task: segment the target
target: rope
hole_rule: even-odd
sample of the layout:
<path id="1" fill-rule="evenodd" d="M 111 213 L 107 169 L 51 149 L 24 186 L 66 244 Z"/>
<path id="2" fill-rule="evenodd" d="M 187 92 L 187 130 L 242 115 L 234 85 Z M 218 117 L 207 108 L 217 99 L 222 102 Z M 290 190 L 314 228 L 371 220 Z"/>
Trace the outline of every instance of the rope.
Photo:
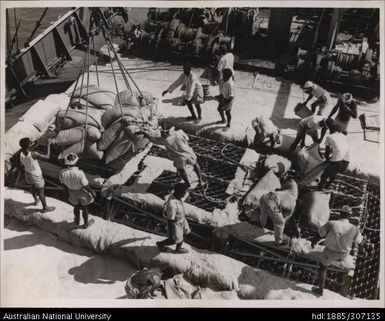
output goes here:
<path id="1" fill-rule="evenodd" d="M 87 127 L 88 121 L 88 115 L 89 97 L 89 80 L 90 56 L 90 41 L 88 41 L 88 45 L 86 60 L 87 58 L 87 68 L 88 72 L 87 73 L 87 78 L 86 97 L 86 113 L 85 126 L 85 130 L 83 139 L 84 149 L 86 146 L 86 142 L 88 131 L 88 125 Z"/>
<path id="2" fill-rule="evenodd" d="M 111 68 L 114 80 L 114 82 L 116 89 L 117 96 L 120 109 L 121 113 L 121 116 L 124 117 L 124 116 L 123 112 L 120 98 L 119 91 L 116 79 L 115 71 L 114 70 L 113 63 L 110 50 L 108 44 L 107 46 L 108 54 L 110 58 Z"/>
<path id="3" fill-rule="evenodd" d="M 93 54 L 94 60 L 94 62 L 96 70 L 97 82 L 98 86 L 100 86 L 99 77 L 98 69 L 98 65 L 97 61 L 96 56 L 95 44 L 94 35 L 92 35 L 92 40 L 93 48 L 94 56 Z"/>
<path id="4" fill-rule="evenodd" d="M 68 104 L 67 107 L 64 117 L 64 121 L 66 117 L 69 109 L 70 108 L 71 100 L 73 97 L 76 90 L 77 86 L 79 82 L 80 77 L 84 71 L 86 62 L 86 59 L 84 59 L 83 63 L 78 75 L 75 85 L 73 90 Z"/>
<path id="5" fill-rule="evenodd" d="M 244 164 L 242 164 L 232 159 L 224 154 L 224 150 L 229 146 L 230 146 L 230 144 L 226 144 L 221 150 L 220 152 L 222 157 L 223 157 L 231 163 L 236 165 L 246 170 L 247 172 L 255 170 L 256 167 L 252 167 Z M 254 163 L 251 164 L 255 164 L 259 161 L 255 161 Z"/>
<path id="6" fill-rule="evenodd" d="M 380 202 L 380 200 L 377 196 L 370 192 L 366 190 L 364 190 L 356 186 L 350 184 L 338 179 L 334 180 L 337 181 L 343 184 L 345 184 L 345 185 L 355 189 L 363 193 L 364 194 L 370 195 L 370 196 L 374 198 L 378 201 Z"/>

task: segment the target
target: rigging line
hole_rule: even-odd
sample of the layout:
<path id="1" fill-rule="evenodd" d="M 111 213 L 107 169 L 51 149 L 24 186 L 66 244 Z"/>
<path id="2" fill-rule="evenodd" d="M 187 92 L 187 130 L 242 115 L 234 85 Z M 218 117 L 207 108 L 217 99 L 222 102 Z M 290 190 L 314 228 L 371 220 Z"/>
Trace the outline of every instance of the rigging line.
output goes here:
<path id="1" fill-rule="evenodd" d="M 113 76 L 114 80 L 115 87 L 116 89 L 116 93 L 120 110 L 122 118 L 124 115 L 122 107 L 120 98 L 118 85 L 116 79 L 115 71 L 114 70 L 113 63 L 111 55 L 111 53 L 108 43 L 107 46 L 108 54 L 110 58 L 110 62 Z"/>
<path id="2" fill-rule="evenodd" d="M 77 88 L 79 81 L 81 76 L 84 71 L 86 62 L 86 57 L 85 57 L 81 68 L 80 69 L 78 76 L 71 95 L 68 104 L 63 120 L 65 120 L 66 117 L 69 109 L 70 107 L 71 101 Z M 80 102 L 80 96 L 79 98 L 79 104 Z"/>
<path id="3" fill-rule="evenodd" d="M 89 74 L 90 62 L 90 36 L 88 39 L 87 59 L 87 78 L 86 97 L 86 111 L 85 128 L 83 142 L 83 147 L 86 148 L 86 143 L 88 128 L 87 123 L 88 125 L 88 116 L 89 98 L 89 78 L 90 72 Z"/>
<path id="4" fill-rule="evenodd" d="M 93 48 L 94 56 L 93 54 L 94 60 L 94 62 L 96 70 L 97 82 L 98 86 L 100 86 L 99 77 L 98 67 L 98 63 L 96 58 L 96 54 L 95 45 L 94 35 L 92 35 L 92 40 Z"/>

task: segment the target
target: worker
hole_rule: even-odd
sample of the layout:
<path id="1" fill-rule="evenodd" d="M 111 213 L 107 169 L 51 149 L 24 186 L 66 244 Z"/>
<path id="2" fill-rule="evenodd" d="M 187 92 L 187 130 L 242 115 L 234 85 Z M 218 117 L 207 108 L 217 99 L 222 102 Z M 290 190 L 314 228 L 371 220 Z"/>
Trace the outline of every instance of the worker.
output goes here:
<path id="1" fill-rule="evenodd" d="M 223 73 L 225 69 L 230 69 L 232 73 L 232 78 L 234 81 L 234 56 L 230 51 L 229 53 L 228 47 L 224 44 L 223 44 L 219 46 L 219 54 L 220 56 L 217 67 L 219 74 L 218 83 L 220 87 L 223 80 Z"/>
<path id="2" fill-rule="evenodd" d="M 172 278 L 175 274 L 174 269 L 170 267 L 162 270 L 158 268 L 154 268 L 146 269 L 139 271 L 132 275 L 126 282 L 125 286 L 125 290 L 127 294 L 129 299 L 147 299 L 155 297 L 155 291 L 162 289 L 162 285 L 163 281 Z"/>
<path id="3" fill-rule="evenodd" d="M 308 94 L 309 95 L 307 99 L 303 104 L 306 106 L 309 101 L 314 97 L 317 99 L 311 104 L 311 111 L 314 115 L 318 106 L 319 108 L 317 115 L 325 115 L 328 111 L 331 102 L 331 98 L 330 95 L 325 89 L 318 85 L 313 83 L 312 81 L 308 81 L 304 84 L 303 88 L 304 92 Z"/>
<path id="4" fill-rule="evenodd" d="M 177 171 L 188 187 L 191 186 L 185 169 L 186 165 L 192 165 L 198 178 L 200 187 L 204 185 L 200 166 L 197 160 L 197 157 L 193 150 L 189 145 L 189 138 L 183 130 L 175 130 L 174 127 L 170 127 L 168 123 L 162 123 L 161 128 L 157 130 L 155 134 L 150 134 L 146 132 L 142 131 L 137 132 L 136 135 L 140 135 L 142 134 L 152 142 L 159 145 L 164 145 L 168 153 L 168 158 L 173 161 Z"/>
<path id="5" fill-rule="evenodd" d="M 88 228 L 89 205 L 93 203 L 96 195 L 95 191 L 89 186 L 88 180 L 82 170 L 75 166 L 80 158 L 75 153 L 72 153 L 65 155 L 64 160 L 66 168 L 60 171 L 59 178 L 60 182 L 63 184 L 65 189 L 68 193 L 69 197 L 69 201 L 74 207 L 75 224 L 80 226 L 80 210 L 82 210 L 82 214 L 84 223 L 84 228 Z"/>
<path id="6" fill-rule="evenodd" d="M 225 131 L 229 130 L 231 125 L 231 111 L 234 99 L 234 83 L 232 79 L 232 73 L 231 69 L 223 69 L 223 80 L 220 86 L 220 94 L 218 99 L 219 103 L 218 107 L 218 111 L 222 119 L 216 123 L 222 124 L 226 124 Z M 226 113 L 226 118 L 225 116 Z M 227 123 L 226 121 L 227 118 Z"/>
<path id="7" fill-rule="evenodd" d="M 187 117 L 186 120 L 195 120 L 199 123 L 202 119 L 201 105 L 204 101 L 203 88 L 198 78 L 192 71 L 192 67 L 190 63 L 185 63 L 183 67 L 183 72 L 174 83 L 171 84 L 168 89 L 162 92 L 162 97 L 167 93 L 172 93 L 177 87 L 182 86 L 185 88 L 184 103 L 188 106 L 191 116 Z M 197 111 L 198 117 L 196 115 L 193 108 L 194 103 Z"/>
<path id="8" fill-rule="evenodd" d="M 341 260 L 345 258 L 350 254 L 353 244 L 360 244 L 363 239 L 358 226 L 354 225 L 349 222 L 349 218 L 352 213 L 351 207 L 345 205 L 340 211 L 339 220 L 331 220 L 319 229 L 319 233 L 322 238 L 326 236 L 325 243 L 325 247 L 322 254 L 321 261 L 321 266 L 319 270 L 319 280 L 318 287 L 313 287 L 312 290 L 316 295 L 323 295 L 323 292 L 327 274 L 327 269 L 333 262 Z"/>
<path id="9" fill-rule="evenodd" d="M 268 217 L 272 220 L 274 227 L 274 236 L 276 245 L 283 246 L 288 245 L 288 241 L 283 239 L 285 225 L 292 216 L 294 212 L 298 195 L 298 188 L 297 183 L 286 174 L 283 178 L 282 188 L 273 192 L 270 192 L 263 195 L 260 200 L 260 224 L 262 228 L 264 228 Z"/>
<path id="10" fill-rule="evenodd" d="M 184 240 L 184 235 L 189 234 L 191 230 L 185 216 L 185 209 L 183 199 L 186 194 L 187 190 L 186 184 L 180 183 L 175 185 L 174 190 L 170 195 L 164 207 L 163 214 L 167 220 L 168 237 L 166 240 L 155 243 L 161 252 L 165 252 L 167 250 L 166 246 L 176 244 L 176 248 L 174 253 L 179 254 L 188 253 L 188 250 L 182 247 Z"/>
<path id="11" fill-rule="evenodd" d="M 321 116 L 317 115 L 313 115 L 300 120 L 299 124 L 296 137 L 294 141 L 289 148 L 289 153 L 293 153 L 299 143 L 300 143 L 301 148 L 305 146 L 306 135 L 310 135 L 314 142 L 321 142 L 326 133 L 328 126 L 326 120 Z M 318 137 L 318 129 L 321 129 L 321 135 L 320 140 Z"/>
<path id="12" fill-rule="evenodd" d="M 18 169 L 24 169 L 26 183 L 31 186 L 31 192 L 35 201 L 36 207 L 39 203 L 39 198 L 43 206 L 42 213 L 54 211 L 55 207 L 48 206 L 46 200 L 44 190 L 45 183 L 40 165 L 39 164 L 38 159 L 49 159 L 50 157 L 52 139 L 48 139 L 47 149 L 47 153 L 45 154 L 40 153 L 35 150 L 36 146 L 36 141 L 32 142 L 30 138 L 24 137 L 18 142 L 21 148 L 20 157 L 20 163 L 17 163 Z"/>
<path id="13" fill-rule="evenodd" d="M 355 100 L 352 95 L 353 94 L 348 93 L 344 93 L 333 108 L 328 118 L 331 118 L 338 110 L 338 113 L 334 120 L 336 124 L 339 131 L 346 135 L 348 132 L 348 128 L 351 118 L 357 119 L 357 104 Z"/>
<path id="14" fill-rule="evenodd" d="M 327 188 L 331 185 L 338 173 L 344 173 L 348 167 L 349 163 L 349 144 L 346 136 L 339 131 L 336 123 L 332 119 L 328 119 L 327 121 L 330 132 L 330 134 L 326 136 L 325 141 L 325 155 L 327 166 L 321 176 L 321 179 L 317 189 L 321 190 Z"/>
<path id="15" fill-rule="evenodd" d="M 261 150 L 268 149 L 268 152 L 272 152 L 272 149 L 276 146 L 281 144 L 281 140 L 280 131 L 274 124 L 271 120 L 263 115 L 261 115 L 252 120 L 251 124 L 254 129 L 256 133 L 254 139 L 254 145 L 256 149 Z"/>

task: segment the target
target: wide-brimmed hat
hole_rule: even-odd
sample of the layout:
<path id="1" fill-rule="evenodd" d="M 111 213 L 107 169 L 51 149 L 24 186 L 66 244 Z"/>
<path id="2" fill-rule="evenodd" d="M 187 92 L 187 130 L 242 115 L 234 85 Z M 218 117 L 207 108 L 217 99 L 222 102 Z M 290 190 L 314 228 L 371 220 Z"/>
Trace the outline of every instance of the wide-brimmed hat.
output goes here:
<path id="1" fill-rule="evenodd" d="M 351 207 L 347 205 L 345 205 L 338 211 L 349 214 L 350 215 L 352 215 L 353 212 Z"/>
<path id="2" fill-rule="evenodd" d="M 70 153 L 70 154 L 65 155 L 64 160 L 65 165 L 75 165 L 79 159 L 78 155 L 74 153 Z"/>

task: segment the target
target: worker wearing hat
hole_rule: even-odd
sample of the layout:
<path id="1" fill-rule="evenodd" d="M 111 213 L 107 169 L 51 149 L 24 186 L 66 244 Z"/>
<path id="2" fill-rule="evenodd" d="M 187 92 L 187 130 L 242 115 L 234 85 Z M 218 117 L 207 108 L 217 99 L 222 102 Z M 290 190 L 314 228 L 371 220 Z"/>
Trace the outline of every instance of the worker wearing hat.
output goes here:
<path id="1" fill-rule="evenodd" d="M 358 225 L 354 225 L 349 222 L 349 218 L 352 214 L 352 207 L 345 205 L 339 210 L 340 214 L 339 220 L 331 220 L 319 229 L 319 233 L 321 237 L 325 237 L 325 247 L 321 259 L 321 266 L 319 272 L 319 282 L 318 287 L 313 287 L 312 291 L 318 295 L 323 295 L 323 291 L 326 279 L 327 269 L 333 262 L 342 260 L 349 255 L 354 244 L 360 244 L 363 239 Z"/>
<path id="2" fill-rule="evenodd" d="M 218 62 L 217 68 L 219 72 L 218 83 L 220 87 L 224 80 L 224 76 L 223 74 L 225 69 L 230 69 L 231 71 L 231 76 L 233 81 L 234 79 L 234 56 L 229 50 L 227 46 L 228 45 L 223 44 L 221 45 L 220 45 L 218 49 L 220 57 L 219 61 Z"/>
<path id="3" fill-rule="evenodd" d="M 356 119 L 357 117 L 357 106 L 356 102 L 353 97 L 351 93 L 344 93 L 338 100 L 336 105 L 333 108 L 328 118 L 330 118 L 338 111 L 337 115 L 334 119 L 339 131 L 346 135 L 348 132 L 348 128 L 351 118 Z"/>
<path id="4" fill-rule="evenodd" d="M 32 142 L 30 138 L 24 137 L 18 142 L 21 148 L 20 157 L 20 165 L 24 168 L 25 176 L 25 180 L 28 185 L 31 185 L 31 191 L 35 201 L 35 205 L 38 205 L 40 198 L 43 208 L 42 212 L 49 212 L 55 210 L 55 207 L 51 207 L 47 206 L 44 190 L 45 183 L 39 163 L 38 159 L 50 159 L 50 150 L 52 139 L 48 140 L 47 150 L 47 154 L 41 154 L 35 150 L 36 142 Z"/>
<path id="5" fill-rule="evenodd" d="M 64 157 L 66 168 L 62 170 L 59 175 L 59 179 L 60 181 L 68 192 L 69 197 L 69 201 L 74 207 L 75 222 L 78 226 L 80 223 L 80 210 L 82 210 L 82 214 L 84 222 L 84 227 L 87 228 L 88 226 L 88 220 L 89 210 L 88 206 L 94 202 L 94 198 L 96 194 L 90 187 L 87 179 L 84 172 L 75 166 L 80 158 L 74 153 L 70 153 Z"/>
<path id="6" fill-rule="evenodd" d="M 326 119 L 326 123 L 331 133 L 325 137 L 325 149 L 326 147 L 325 156 L 327 165 L 322 175 L 318 188 L 320 190 L 324 188 L 329 188 L 338 174 L 345 172 L 348 167 L 350 160 L 349 145 L 346 136 L 340 132 L 338 127 L 332 118 Z"/>
<path id="7" fill-rule="evenodd" d="M 311 81 L 307 81 L 304 85 L 303 88 L 304 92 L 308 94 L 309 95 L 307 99 L 303 104 L 306 105 L 314 96 L 316 99 L 311 105 L 311 110 L 313 114 L 316 112 L 316 108 L 319 107 L 319 109 L 317 115 L 324 115 L 328 112 L 327 110 L 330 104 L 331 100 L 331 98 L 329 94 L 325 89 Z"/>
<path id="8" fill-rule="evenodd" d="M 325 135 L 328 128 L 326 121 L 322 116 L 317 115 L 313 115 L 308 117 L 301 120 L 298 126 L 297 135 L 294 141 L 291 145 L 289 149 L 289 153 L 292 153 L 296 148 L 299 143 L 301 147 L 305 146 L 306 135 L 310 135 L 314 142 L 318 142 L 322 141 L 322 140 Z M 318 129 L 321 129 L 321 137 L 322 138 L 318 139 Z"/>

